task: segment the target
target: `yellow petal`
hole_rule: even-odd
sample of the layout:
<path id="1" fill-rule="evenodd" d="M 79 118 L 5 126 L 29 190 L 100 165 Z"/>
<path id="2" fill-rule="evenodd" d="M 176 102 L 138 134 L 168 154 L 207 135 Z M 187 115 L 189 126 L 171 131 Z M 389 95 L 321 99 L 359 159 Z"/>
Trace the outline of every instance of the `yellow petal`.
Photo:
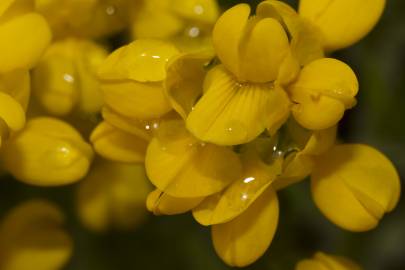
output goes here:
<path id="1" fill-rule="evenodd" d="M 225 70 L 223 66 L 217 66 L 209 72 L 210 83 L 209 87 L 187 118 L 187 127 L 191 133 L 201 140 L 214 143 L 221 145 L 234 145 L 249 142 L 255 138 L 267 128 L 271 129 L 274 125 L 279 126 L 281 121 L 285 119 L 285 115 L 289 113 L 287 103 L 288 99 L 283 90 L 270 84 L 241 84 L 234 80 L 231 74 Z"/>
<path id="2" fill-rule="evenodd" d="M 231 266 L 243 267 L 253 263 L 261 256 L 262 256 L 271 243 L 277 227 L 279 210 L 277 197 L 272 188 L 268 188 L 246 211 L 236 218 L 229 222 L 212 226 L 212 237 L 215 250 L 224 262 Z"/>
<path id="3" fill-rule="evenodd" d="M 236 73 L 238 79 L 254 82 L 269 82 L 273 81 L 277 78 L 281 64 L 289 52 L 289 43 L 287 35 L 281 24 L 276 20 L 272 18 L 265 18 L 260 20 L 255 24 L 247 35 L 241 42 L 240 49 L 240 74 Z"/>
<path id="4" fill-rule="evenodd" d="M 290 44 L 292 53 L 299 61 L 300 65 L 305 65 L 316 59 L 322 58 L 324 54 L 323 50 L 322 37 L 321 32 L 307 20 L 299 16 L 294 9 L 284 2 L 272 0 L 260 2 L 257 8 L 256 15 L 262 17 L 271 17 L 276 19 L 283 23 L 287 28 L 291 36 L 291 40 Z"/>
<path id="5" fill-rule="evenodd" d="M 141 82 L 156 82 L 164 80 L 166 76 L 166 72 L 165 67 L 170 58 L 178 54 L 178 51 L 171 43 L 157 40 L 145 39 L 140 39 L 118 49 L 109 55 L 99 69 L 98 76 L 103 80 L 131 80 Z"/>
<path id="6" fill-rule="evenodd" d="M 7 214 L 0 227 L 0 250 L 2 251 L 0 255 L 0 268 L 6 270 L 27 270 L 31 269 L 46 270 L 59 269 L 63 268 L 72 254 L 72 240 L 63 228 L 64 218 L 63 213 L 54 205 L 47 201 L 39 200 L 32 200 L 23 203 L 13 209 Z"/>
<path id="7" fill-rule="evenodd" d="M 296 81 L 288 89 L 291 95 L 291 99 L 297 104 L 292 109 L 295 119 L 304 127 L 310 129 L 325 129 L 334 126 L 343 116 L 345 109 L 351 108 L 356 102 L 354 98 L 358 91 L 358 82 L 356 76 L 349 66 L 337 60 L 329 58 L 324 58 L 314 61 L 304 67 Z"/>
<path id="8" fill-rule="evenodd" d="M 23 108 L 14 98 L 7 94 L 2 92 L 0 92 L 0 119 L 2 119 L 12 131 L 17 131 L 23 128 L 25 123 L 25 113 Z"/>
<path id="9" fill-rule="evenodd" d="M 239 177 L 241 173 L 241 165 L 238 155 L 228 148 L 198 141 L 185 131 L 184 126 L 178 125 L 168 125 L 165 131 L 164 125 L 160 127 L 159 132 L 167 135 L 159 135 L 151 141 L 148 147 L 145 162 L 146 170 L 149 178 L 156 187 L 170 196 L 184 198 L 208 196 L 220 191 L 233 181 Z"/>
<path id="10" fill-rule="evenodd" d="M 161 10 L 154 8 L 144 9 L 140 8 L 136 14 L 134 15 L 134 19 L 132 25 L 132 34 L 134 38 L 142 39 L 147 38 L 166 39 L 170 37 L 174 36 L 181 32 L 184 26 L 184 23 L 181 18 L 165 10 Z M 147 2 L 150 2 L 146 0 L 146 5 L 150 5 Z"/>
<path id="11" fill-rule="evenodd" d="M 156 189 L 149 194 L 146 202 L 148 210 L 152 212 L 156 215 L 173 215 L 185 213 L 191 210 L 201 203 L 204 197 L 180 198 L 173 197 L 157 189 Z"/>
<path id="12" fill-rule="evenodd" d="M 30 73 L 26 70 L 14 70 L 14 71 L 0 75 L 0 91 L 8 94 L 21 104 L 25 111 L 27 108 L 30 96 Z"/>
<path id="13" fill-rule="evenodd" d="M 29 69 L 33 67 L 39 59 L 51 39 L 51 35 L 49 27 L 47 23 L 43 17 L 35 13 L 28 13 L 0 24 L 0 40 L 3 40 L 0 44 L 0 72 L 2 73 L 10 71 L 18 68 Z"/>
<path id="14" fill-rule="evenodd" d="M 90 139 L 93 145 L 96 152 L 105 158 L 116 161 L 125 162 L 143 162 L 144 160 L 147 145 L 148 141 L 143 138 L 137 136 L 130 133 L 128 133 L 117 128 L 104 121 L 105 122 L 100 123 L 92 133 Z"/>
<path id="15" fill-rule="evenodd" d="M 192 109 L 195 103 L 202 93 L 204 77 L 206 73 L 206 67 L 209 62 L 214 56 L 212 52 L 205 52 L 201 53 L 185 53 L 173 58 L 168 64 L 167 69 L 167 76 L 165 82 L 164 82 L 166 94 L 173 108 L 185 119 Z"/>
<path id="16" fill-rule="evenodd" d="M 214 47 L 218 57 L 226 68 L 239 78 L 240 75 L 240 43 L 244 35 L 245 28 L 247 24 L 250 13 L 250 7 L 246 4 L 239 4 L 224 12 L 215 25 L 212 35 Z"/>
<path id="17" fill-rule="evenodd" d="M 99 232 L 105 231 L 109 229 L 119 229 L 123 230 L 132 229 L 141 224 L 147 216 L 145 202 L 148 192 L 152 189 L 146 177 L 143 164 L 139 164 L 135 165 L 101 160 L 97 160 L 87 176 L 80 184 L 77 191 L 77 208 L 80 219 L 87 228 L 94 231 Z"/>
<path id="18" fill-rule="evenodd" d="M 393 165 L 383 154 L 368 146 L 353 144 L 336 146 L 324 155 L 320 157 L 312 174 L 312 193 L 316 204 L 325 216 L 337 225 L 348 230 L 355 231 L 364 231 L 369 230 L 375 227 L 386 212 L 391 212 L 398 202 L 400 194 L 400 183 L 398 175 Z"/>
<path id="19" fill-rule="evenodd" d="M 362 268 L 355 263 L 348 259 L 344 257 L 326 254 L 321 252 L 317 252 L 313 258 L 303 260 L 298 263 L 295 268 L 297 270 L 361 270 Z"/>
<path id="20" fill-rule="evenodd" d="M 281 172 L 281 159 L 275 160 L 271 165 L 267 165 L 260 161 L 257 155 L 249 155 L 244 156 L 243 171 L 242 177 L 233 183 L 225 190 L 221 194 L 216 194 L 206 198 L 200 205 L 193 210 L 193 216 L 199 223 L 205 226 L 227 222 L 242 214 L 271 184 Z"/>
<path id="21" fill-rule="evenodd" d="M 86 175 L 93 157 L 93 152 L 91 146 L 85 142 L 79 133 L 70 125 L 60 120 L 46 117 L 41 117 L 32 119 L 28 121 L 25 128 L 7 141 L 2 150 L 1 156 L 5 169 L 11 173 L 15 178 L 26 183 L 41 186 L 53 186 L 69 184 L 79 180 Z"/>
<path id="22" fill-rule="evenodd" d="M 299 13 L 303 17 L 308 19 L 322 31 L 324 42 L 324 48 L 329 51 L 345 48 L 354 44 L 368 34 L 374 27 L 378 21 L 385 7 L 385 0 L 374 0 L 370 1 L 354 0 L 333 1 L 323 0 L 300 0 Z"/>

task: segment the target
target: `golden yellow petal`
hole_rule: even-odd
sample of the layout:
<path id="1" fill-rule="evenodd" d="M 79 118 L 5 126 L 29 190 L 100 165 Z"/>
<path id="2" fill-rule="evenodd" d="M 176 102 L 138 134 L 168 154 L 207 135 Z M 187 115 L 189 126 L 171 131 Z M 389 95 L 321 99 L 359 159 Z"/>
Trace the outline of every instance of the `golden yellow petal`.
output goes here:
<path id="1" fill-rule="evenodd" d="M 169 195 L 157 189 L 153 190 L 148 196 L 146 203 L 148 210 L 152 212 L 156 215 L 173 215 L 185 213 L 191 210 L 200 204 L 204 197 L 181 198 L 177 198 Z"/>
<path id="2" fill-rule="evenodd" d="M 214 247 L 217 253 L 225 263 L 231 266 L 243 267 L 253 263 L 261 256 L 262 256 L 271 243 L 277 227 L 279 211 L 277 196 L 270 186 L 250 207 L 239 216 L 228 223 L 220 224 L 212 226 L 212 236 Z"/>
<path id="3" fill-rule="evenodd" d="M 324 47 L 327 51 L 331 51 L 344 48 L 352 45 L 357 42 L 369 33 L 374 27 L 380 18 L 385 6 L 385 0 L 373 0 L 369 1 L 357 0 L 341 0 L 337 1 L 321 0 L 300 0 L 299 7 L 299 14 L 310 21 L 322 31 Z"/>
<path id="4" fill-rule="evenodd" d="M 79 217 L 83 224 L 89 229 L 98 232 L 102 232 L 111 229 L 118 229 L 125 230 L 132 229 L 141 224 L 147 216 L 145 202 L 147 195 L 151 188 L 146 176 L 143 164 L 128 164 L 101 160 L 97 160 L 88 175 L 80 184 L 77 191 L 77 206 Z"/>
<path id="5" fill-rule="evenodd" d="M 12 72 L 6 73 L 0 75 L 0 91 L 8 94 L 21 104 L 25 111 L 26 111 L 28 104 L 30 96 L 31 89 L 30 88 L 30 73 L 26 70 L 13 70 Z"/>
<path id="6" fill-rule="evenodd" d="M 185 119 L 194 106 L 197 99 L 201 96 L 203 89 L 203 83 L 206 72 L 206 66 L 214 56 L 213 52 L 209 51 L 208 52 L 198 53 L 185 53 L 173 58 L 167 65 L 167 76 L 164 85 L 165 92 L 173 108 Z"/>
<path id="7" fill-rule="evenodd" d="M 35 13 L 27 13 L 27 14 L 19 16 L 8 21 L 0 23 L 0 40 L 3 40 L 0 44 L 0 72 L 2 73 L 11 71 L 18 68 L 29 69 L 35 65 L 48 45 L 51 39 L 51 33 L 47 23 L 43 17 Z"/>
<path id="8" fill-rule="evenodd" d="M 115 127 L 111 125 L 105 121 L 104 121 L 98 125 L 92 133 L 90 139 L 96 152 L 103 157 L 114 161 L 127 162 L 143 162 L 144 160 L 146 150 L 148 141 L 141 137 L 126 132 Z"/>
<path id="9" fill-rule="evenodd" d="M 391 212 L 398 202 L 400 194 L 400 184 L 399 177 L 393 165 L 383 154 L 371 147 L 363 145 L 353 144 L 339 145 L 334 147 L 324 155 L 320 157 L 312 174 L 312 193 L 316 204 L 326 217 L 339 226 L 348 230 L 355 231 L 364 231 L 369 230 L 375 227 L 386 212 Z"/>
<path id="10" fill-rule="evenodd" d="M 69 184 L 79 180 L 86 175 L 93 158 L 93 152 L 91 147 L 72 126 L 58 119 L 46 117 L 40 117 L 29 120 L 24 129 L 9 139 L 2 149 L 1 157 L 4 166 L 6 170 L 19 180 L 29 184 L 43 186 L 55 186 Z"/>
<path id="11" fill-rule="evenodd" d="M 0 119 L 2 119 L 7 125 L 7 127 L 13 131 L 17 131 L 23 128 L 25 123 L 25 113 L 23 108 L 14 98 L 7 94 L 3 92 L 0 92 Z"/>
<path id="12" fill-rule="evenodd" d="M 219 15 L 219 9 L 217 0 L 172 0 L 173 11 L 178 14 L 185 19 L 192 20 L 208 24 L 212 24 L 215 23 Z"/>
<path id="13" fill-rule="evenodd" d="M 240 43 L 244 35 L 250 12 L 250 7 L 246 4 L 240 4 L 231 8 L 223 13 L 216 23 L 212 34 L 213 44 L 218 57 L 226 68 L 233 73 L 236 77 L 240 77 Z"/>
<path id="14" fill-rule="evenodd" d="M 262 162 L 257 155 L 254 154 L 244 155 L 243 164 L 243 173 L 241 178 L 234 182 L 225 190 L 221 194 L 216 194 L 206 198 L 202 203 L 193 210 L 193 216 L 199 223 L 205 226 L 227 222 L 242 214 L 272 183 L 281 172 L 282 168 L 281 167 L 282 163 L 280 159 L 275 160 L 272 164 L 267 165 Z"/>
<path id="15" fill-rule="evenodd" d="M 287 103 L 288 99 L 283 90 L 271 84 L 241 84 L 234 80 L 232 75 L 220 65 L 211 70 L 207 76 L 210 80 L 209 87 L 189 115 L 187 119 L 187 127 L 193 135 L 201 140 L 221 145 L 233 145 L 245 143 L 253 140 L 267 128 L 271 129 L 275 126 L 279 126 L 282 121 L 289 112 Z"/>

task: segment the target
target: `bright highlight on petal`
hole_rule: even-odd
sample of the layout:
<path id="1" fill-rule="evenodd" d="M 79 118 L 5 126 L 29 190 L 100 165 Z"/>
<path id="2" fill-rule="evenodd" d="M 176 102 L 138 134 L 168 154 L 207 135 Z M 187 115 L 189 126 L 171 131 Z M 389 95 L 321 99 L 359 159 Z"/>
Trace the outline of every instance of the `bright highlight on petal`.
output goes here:
<path id="1" fill-rule="evenodd" d="M 371 0 L 367 1 L 361 0 L 300 0 L 299 13 L 303 17 L 308 19 L 322 31 L 324 41 L 324 48 L 328 51 L 338 50 L 352 45 L 357 42 L 369 33 L 374 27 L 380 18 L 385 6 L 385 0 Z"/>
<path id="2" fill-rule="evenodd" d="M 229 222 L 212 226 L 212 238 L 215 250 L 222 260 L 231 266 L 243 267 L 251 264 L 261 257 L 270 245 L 276 230 L 278 222 L 279 208 L 276 194 L 272 188 L 268 188 L 250 207 L 239 216 Z"/>
<path id="3" fill-rule="evenodd" d="M 398 202 L 400 194 L 400 184 L 399 177 L 393 165 L 383 154 L 371 147 L 365 145 L 353 144 L 337 145 L 324 155 L 319 158 L 312 174 L 311 179 L 312 195 L 316 204 L 325 216 L 338 226 L 351 231 L 366 231 L 375 228 L 385 213 L 392 211 Z"/>
<path id="4" fill-rule="evenodd" d="M 28 270 L 32 269 L 43 270 L 53 270 L 63 268 L 72 254 L 73 243 L 71 238 L 66 232 L 63 227 L 65 219 L 61 210 L 49 202 L 37 199 L 25 202 L 12 209 L 5 217 L 0 226 L 0 268 L 6 270 Z"/>

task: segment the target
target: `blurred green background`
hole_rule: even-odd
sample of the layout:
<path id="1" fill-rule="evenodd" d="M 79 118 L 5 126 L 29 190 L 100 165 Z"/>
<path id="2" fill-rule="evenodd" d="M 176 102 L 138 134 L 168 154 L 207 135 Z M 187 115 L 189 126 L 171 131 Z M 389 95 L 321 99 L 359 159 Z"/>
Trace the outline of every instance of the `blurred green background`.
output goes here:
<path id="1" fill-rule="evenodd" d="M 94 234 L 84 229 L 78 221 L 74 209 L 74 186 L 46 189 L 27 186 L 7 177 L 0 182 L 0 217 L 13 206 L 29 198 L 46 197 L 59 205 L 68 213 L 67 228 L 73 236 L 75 243 L 74 256 L 65 270 L 159 269 L 192 270 L 215 270 L 228 269 L 216 255 L 212 246 L 209 229 L 201 226 L 195 222 L 190 215 L 154 217 L 150 216 L 145 224 L 136 230 L 124 233 L 114 232 L 103 235 Z M 359 43 L 352 47 L 334 54 L 333 56 L 346 62 L 357 72 L 360 82 L 359 103 L 355 108 L 347 112 L 339 131 L 341 139 L 347 142 L 359 142 L 369 144 L 381 150 L 396 164 L 402 179 L 405 174 L 405 9 L 405 1 L 392 0 L 387 3 L 386 10 L 380 22 L 373 32 Z M 366 270 L 405 270 L 405 199 L 402 199 L 395 211 L 385 216 L 378 228 L 370 232 L 356 234 L 343 231 L 325 219 L 316 208 L 310 197 L 309 182 L 305 181 L 280 193 L 280 223 L 274 240 L 270 248 L 259 261 L 246 269 L 277 270 L 293 269 L 296 262 L 300 259 L 311 256 L 317 250 L 348 256 L 360 263 Z M 230 1 L 222 0 L 221 4 L 225 7 L 241 2 L 234 0 Z M 297 1 L 287 1 L 294 6 L 297 7 Z"/>

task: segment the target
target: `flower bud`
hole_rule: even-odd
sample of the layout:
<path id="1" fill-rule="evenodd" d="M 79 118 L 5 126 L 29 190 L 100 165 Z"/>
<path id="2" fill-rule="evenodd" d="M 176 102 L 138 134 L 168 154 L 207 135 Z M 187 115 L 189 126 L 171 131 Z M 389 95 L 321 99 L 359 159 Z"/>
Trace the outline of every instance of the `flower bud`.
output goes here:
<path id="1" fill-rule="evenodd" d="M 390 161 L 381 153 L 375 149 L 369 146 L 356 144 L 344 144 L 335 146 L 331 150 L 320 157 L 316 164 L 311 177 L 311 186 L 313 198 L 317 206 L 326 217 L 338 226 L 351 231 L 366 231 L 372 229 L 377 226 L 384 214 L 393 210 L 398 202 L 400 194 L 400 181 L 396 170 Z"/>
<path id="2" fill-rule="evenodd" d="M 3 270 L 28 270 L 32 269 L 41 270 L 49 270 L 62 269 L 72 254 L 72 240 L 63 227 L 65 217 L 61 211 L 54 205 L 50 202 L 36 199 L 29 201 L 23 203 L 11 210 L 5 217 L 0 226 L 0 268 Z"/>
<path id="3" fill-rule="evenodd" d="M 44 186 L 53 186 L 69 184 L 82 178 L 87 172 L 93 157 L 93 152 L 90 145 L 84 141 L 80 134 L 72 127 L 68 124 L 60 120 L 52 118 L 43 117 L 30 120 L 24 129 L 11 138 L 3 147 L 1 155 L 2 161 L 6 170 L 12 174 L 17 179 L 29 184 Z"/>
<path id="4" fill-rule="evenodd" d="M 93 114 L 99 112 L 103 103 L 102 96 L 96 72 L 99 66 L 107 56 L 107 51 L 102 47 L 91 41 L 75 39 L 66 39 L 66 40 L 55 42 L 49 47 L 40 61 L 33 71 L 33 92 L 37 99 L 47 112 L 53 115 L 62 116 L 69 114 L 74 110 L 84 113 Z"/>

